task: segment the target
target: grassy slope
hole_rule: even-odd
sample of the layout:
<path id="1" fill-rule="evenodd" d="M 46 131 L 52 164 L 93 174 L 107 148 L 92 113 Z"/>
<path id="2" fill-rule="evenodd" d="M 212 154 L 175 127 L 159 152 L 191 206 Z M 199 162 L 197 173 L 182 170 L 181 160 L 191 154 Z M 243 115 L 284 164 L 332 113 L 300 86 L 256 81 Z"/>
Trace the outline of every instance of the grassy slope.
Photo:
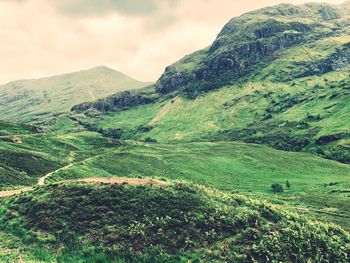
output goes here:
<path id="1" fill-rule="evenodd" d="M 115 93 L 119 91 L 140 88 L 149 84 L 141 82 L 106 67 L 99 67 L 89 70 L 35 80 L 27 80 L 12 82 L 6 85 L 0 86 L 0 119 L 30 121 L 37 121 L 42 120 L 62 112 L 69 111 L 73 105 L 86 101 L 92 101 Z"/>
<path id="2" fill-rule="evenodd" d="M 0 121 L 0 137 L 3 136 L 13 135 L 20 134 L 20 135 L 27 134 L 33 134 L 38 133 L 38 129 L 36 127 L 23 124 L 16 124 L 9 122 Z"/>
<path id="3" fill-rule="evenodd" d="M 21 196 L 0 201 L 2 205 L 0 211 L 0 260 L 18 260 L 19 254 L 24 261 L 92 262 L 185 262 L 202 260 L 206 262 L 244 262 L 257 261 L 261 262 L 280 261 L 305 262 L 309 260 L 317 262 L 326 261 L 346 262 L 349 258 L 349 233 L 344 231 L 333 225 L 316 223 L 291 213 L 277 206 L 233 194 L 225 194 L 219 191 L 193 185 L 171 183 L 165 188 L 145 186 L 105 185 L 87 185 L 77 184 L 49 186 Z"/>
<path id="4" fill-rule="evenodd" d="M 18 124 L 3 124 L 3 129 L 9 133 L 15 135 L 21 139 L 19 143 L 14 142 L 12 137 L 0 137 L 0 189 L 5 189 L 27 185 L 32 185 L 36 183 L 38 178 L 65 165 L 82 160 L 91 156 L 101 153 L 119 144 L 110 139 L 102 138 L 98 133 L 86 132 L 68 133 L 70 134 L 59 133 L 55 133 L 31 135 L 23 137 L 15 134 L 30 134 L 33 132 Z"/>
<path id="5" fill-rule="evenodd" d="M 349 74 L 347 70 L 340 70 L 317 76 L 313 76 L 283 80 L 287 76 L 299 75 L 300 71 L 305 71 L 304 63 L 308 64 L 315 60 L 320 60 L 334 52 L 337 48 L 350 41 L 348 37 L 343 36 L 323 39 L 311 44 L 300 45 L 284 51 L 263 69 L 256 69 L 242 80 L 242 84 L 225 86 L 218 90 L 207 93 L 194 99 L 188 99 L 182 96 L 170 99 L 164 99 L 152 104 L 139 106 L 128 110 L 103 114 L 99 115 L 98 119 L 84 116 L 80 116 L 84 121 L 96 123 L 99 128 L 107 129 L 114 128 L 123 128 L 123 139 L 142 139 L 150 137 L 160 142 L 183 142 L 203 140 L 239 140 L 267 144 L 278 149 L 307 150 L 321 153 L 327 157 L 343 161 L 350 161 L 349 143 L 350 120 L 348 115 L 350 102 L 350 84 L 348 80 Z M 335 134 L 343 132 L 342 138 L 325 145 L 315 145 L 315 141 L 322 136 Z M 309 140 L 309 144 L 298 148 L 293 145 L 294 137 L 299 139 L 304 138 Z M 283 132 L 291 136 L 290 142 L 283 137 L 279 138 L 281 131 L 280 126 L 287 127 Z M 334 156 L 334 148 L 340 151 L 344 156 Z M 244 130 L 255 131 L 251 136 L 239 134 L 250 134 Z M 285 146 L 278 146 L 285 141 L 291 145 Z M 139 127 L 151 127 L 146 132 Z M 303 129 L 292 126 L 298 126 L 307 125 Z M 290 128 L 288 122 L 294 123 Z"/>
<path id="6" fill-rule="evenodd" d="M 263 146 L 249 144 L 221 142 L 223 143 L 200 143 L 165 145 L 151 144 L 144 144 L 123 146 L 113 153 L 107 154 L 54 174 L 47 182 L 52 182 L 75 178 L 96 177 L 155 177 L 190 181 L 214 187 L 227 192 L 236 191 L 243 192 L 250 195 L 273 201 L 284 202 L 289 206 L 310 207 L 314 216 L 320 209 L 324 218 L 322 219 L 339 223 L 346 227 L 350 226 L 344 218 L 350 218 L 349 194 L 348 190 L 350 186 L 350 167 L 336 162 L 322 159 L 309 154 L 277 151 Z M 287 179 L 293 186 L 280 195 L 272 194 L 271 187 L 272 183 L 284 184 Z M 328 217 L 325 213 L 333 210 L 334 216 Z M 336 184 L 331 186 L 331 182 Z"/>
<path id="7" fill-rule="evenodd" d="M 117 112 L 100 115 L 96 118 L 80 115 L 87 121 L 96 122 L 100 129 L 122 128 L 124 139 L 143 139 L 150 137 L 161 142 L 185 142 L 203 140 L 243 140 L 267 144 L 277 148 L 287 148 L 300 138 L 308 138 L 311 143 L 304 149 L 329 157 L 340 148 L 342 153 L 349 153 L 349 134 L 326 145 L 316 145 L 315 141 L 321 136 L 349 131 L 349 84 L 347 80 L 349 74 L 346 68 L 326 74 L 288 78 L 305 72 L 310 63 L 329 57 L 337 48 L 350 42 L 346 37 L 328 37 L 315 43 L 303 44 L 281 52 L 263 68 L 259 65 L 240 81 L 191 99 L 181 96 L 174 98 L 164 97 L 155 103 Z M 62 179 L 105 176 L 152 177 L 190 181 L 216 187 L 226 192 L 237 191 L 283 205 L 321 220 L 337 223 L 349 229 L 349 201 L 350 171 L 348 166 L 316 157 L 308 154 L 276 151 L 263 146 L 234 143 L 193 143 L 189 144 L 160 145 L 152 144 L 128 145 L 55 174 L 49 181 L 54 182 Z M 94 210 L 105 211 L 104 204 L 79 196 L 81 192 L 73 186 L 58 187 L 61 198 L 46 199 L 57 185 L 28 194 L 29 200 L 22 196 L 14 206 L 5 200 L 1 210 L 3 221 L 11 220 L 0 232 L 0 238 L 9 242 L 14 251 L 10 257 L 15 256 L 19 249 L 35 240 L 41 249 L 34 246 L 27 250 L 27 258 L 49 260 L 55 257 L 52 251 L 59 251 L 60 229 L 75 236 L 65 224 L 59 226 L 50 224 L 60 216 L 59 224 L 65 221 L 70 226 L 75 225 L 66 214 L 54 214 L 50 209 L 56 206 L 54 212 L 71 210 L 75 199 L 87 201 L 89 208 L 97 203 L 98 207 L 92 207 L 86 214 L 95 216 Z M 7 141 L 0 144 L 5 150 L 4 161 L 12 160 L 14 155 L 19 156 L 24 152 L 45 158 L 63 165 L 97 151 L 102 146 L 99 141 L 96 149 L 86 142 L 82 133 L 63 135 L 63 133 L 81 129 L 64 116 L 51 128 L 60 134 L 48 135 L 48 141 L 30 137 L 23 145 L 15 145 Z M 102 233 L 99 218 L 83 221 L 97 231 L 92 233 L 77 232 L 81 235 L 89 234 L 89 238 L 110 233 L 112 237 L 118 236 L 120 229 L 115 230 L 115 221 Z M 191 72 L 201 64 L 207 50 L 186 58 L 174 66 L 178 69 Z M 283 184 L 288 179 L 293 187 L 281 194 L 275 194 L 270 191 L 272 182 Z M 225 242 L 218 244 L 220 253 L 215 248 L 204 251 L 214 258 L 230 245 Z M 85 255 L 99 257 L 102 262 L 106 256 L 87 246 Z M 312 227 L 296 243 L 311 239 L 309 233 L 318 232 Z M 37 218 L 42 218 L 44 225 L 51 229 L 43 234 L 40 225 L 36 225 Z M 116 195 L 104 195 L 98 187 L 94 196 L 113 199 Z M 74 190 L 67 203 L 62 202 L 69 188 Z M 136 225 L 136 238 L 148 227 Z M 276 243 L 294 236 L 295 232 L 282 238 L 278 237 Z M 72 251 L 66 251 L 62 261 L 72 256 Z M 102 139 L 95 134 L 85 133 L 87 137 Z M 48 251 L 41 248 L 48 244 L 53 246 Z M 296 255 L 294 248 L 284 255 Z M 40 207 L 38 211 L 32 210 L 31 204 Z M 18 175 L 19 170 L 15 170 L 12 178 Z M 9 186 L 19 183 L 6 181 Z M 78 231 L 91 230 L 85 226 Z M 275 245 L 270 239 L 267 247 Z M 233 242 L 233 249 L 237 249 L 237 244 Z M 271 254 L 278 255 L 275 248 Z M 279 145 L 286 140 L 288 145 Z M 311 250 L 310 255 L 315 256 L 315 252 Z M 277 225 L 277 230 L 281 230 L 281 225 Z M 103 218 L 110 218 L 108 213 Z M 287 225 L 282 225 L 283 232 Z M 328 239 L 322 234 L 324 241 Z M 24 238 L 18 239 L 21 234 Z"/>

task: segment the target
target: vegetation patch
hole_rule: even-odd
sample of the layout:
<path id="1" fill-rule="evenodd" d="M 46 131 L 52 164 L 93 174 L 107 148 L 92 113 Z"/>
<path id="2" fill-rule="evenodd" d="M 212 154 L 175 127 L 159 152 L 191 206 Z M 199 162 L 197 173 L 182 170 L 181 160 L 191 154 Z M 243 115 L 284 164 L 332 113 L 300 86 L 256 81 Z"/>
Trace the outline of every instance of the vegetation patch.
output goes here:
<path id="1" fill-rule="evenodd" d="M 121 262 L 150 262 L 199 260 L 224 262 L 230 261 L 241 262 L 254 261 L 267 262 L 272 260 L 281 261 L 327 261 L 346 262 L 349 258 L 349 249 L 350 235 L 336 226 L 312 222 L 273 205 L 236 195 L 226 194 L 210 189 L 182 183 L 176 183 L 165 188 L 147 186 L 71 184 L 67 185 L 53 185 L 7 200 L 0 212 L 1 230 L 18 238 L 29 247 L 26 257 L 32 260 L 57 260 L 61 262 L 79 261 L 86 257 L 93 259 L 100 257 L 109 263 L 117 259 Z M 45 246 L 45 256 L 33 252 Z"/>

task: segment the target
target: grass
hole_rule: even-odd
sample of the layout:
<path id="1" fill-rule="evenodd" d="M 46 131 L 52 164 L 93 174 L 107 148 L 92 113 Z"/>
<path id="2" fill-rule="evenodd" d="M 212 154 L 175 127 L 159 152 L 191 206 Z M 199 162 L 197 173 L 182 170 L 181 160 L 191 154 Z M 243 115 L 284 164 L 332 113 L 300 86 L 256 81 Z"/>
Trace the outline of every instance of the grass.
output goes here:
<path id="1" fill-rule="evenodd" d="M 13 135 L 20 134 L 33 134 L 38 133 L 38 129 L 36 127 L 24 124 L 15 124 L 10 122 L 0 121 L 0 137 L 3 136 Z"/>
<path id="2" fill-rule="evenodd" d="M 99 154 L 111 148 L 118 146 L 120 142 L 110 139 L 101 137 L 99 133 L 85 132 L 78 132 L 69 134 L 57 133 L 41 134 L 40 136 L 32 135 L 21 137 L 21 141 L 16 143 L 10 137 L 0 138 L 0 189 L 7 189 L 16 188 L 23 186 L 33 185 L 37 182 L 38 178 L 65 165 L 83 160 L 91 156 Z"/>
<path id="3" fill-rule="evenodd" d="M 350 85 L 348 67 L 349 29 L 339 27 L 337 15 L 347 16 L 337 8 L 315 5 L 301 7 L 283 5 L 244 15 L 229 21 L 211 47 L 188 56 L 169 67 L 155 86 L 145 90 L 145 96 L 116 96 L 99 102 L 101 110 L 116 109 L 102 113 L 94 109 L 83 112 L 65 112 L 77 103 L 94 100 L 114 90 L 115 80 L 84 72 L 77 77 L 70 75 L 46 80 L 13 83 L 1 89 L 3 100 L 0 117 L 13 118 L 19 116 L 25 120 L 39 122 L 49 130 L 47 134 L 21 137 L 21 143 L 16 143 L 12 135 L 37 133 L 37 128 L 30 126 L 0 122 L 0 161 L 0 189 L 9 189 L 35 184 L 39 177 L 68 164 L 73 166 L 53 173 L 46 181 L 49 185 L 18 196 L 0 200 L 0 261 L 16 261 L 21 254 L 25 261 L 92 262 L 186 262 L 210 261 L 239 262 L 255 261 L 302 262 L 349 262 L 349 234 L 331 223 L 350 230 L 350 166 L 320 157 L 350 163 Z M 149 177 L 168 182 L 168 187 L 113 185 L 87 185 L 61 181 L 89 177 Z M 119 139 L 130 140 L 121 145 L 118 141 L 102 137 L 96 132 Z M 279 193 L 274 192 L 271 186 L 278 184 L 285 189 Z M 304 216 L 297 216 L 289 210 L 293 210 Z M 32 92 L 23 89 L 27 84 Z M 140 141 L 159 142 L 146 144 Z"/>
<path id="4" fill-rule="evenodd" d="M 186 183 L 169 182 L 168 186 L 164 188 L 145 186 L 68 184 L 48 186 L 1 202 L 0 217 L 0 238 L 9 237 L 10 244 L 15 244 L 12 251 L 0 251 L 0 257 L 14 259 L 18 253 L 15 249 L 26 247 L 22 254 L 23 260 L 29 261 L 86 262 L 186 262 L 190 260 L 194 262 L 207 261 L 211 262 L 284 261 L 304 262 L 308 260 L 344 262 L 348 259 L 350 235 L 335 225 L 317 223 L 289 212 L 281 207 L 235 194 L 226 194 L 213 189 Z"/>
<path id="5" fill-rule="evenodd" d="M 4 119 L 13 121 L 14 119 L 29 122 L 45 123 L 50 118 L 56 119 L 57 114 L 69 111 L 71 107 L 77 104 L 102 98 L 124 90 L 141 88 L 149 84 L 135 80 L 121 73 L 105 67 L 98 67 L 93 69 L 35 80 L 27 80 L 12 82 L 6 85 L 0 86 L 0 119 Z"/>
<path id="6" fill-rule="evenodd" d="M 226 192 L 241 192 L 254 197 L 258 196 L 276 203 L 282 202 L 289 206 L 310 207 L 313 215 L 318 214 L 313 210 L 334 209 L 340 217 L 326 218 L 328 220 L 336 222 L 346 227 L 350 227 L 347 220 L 340 222 L 343 215 L 350 218 L 349 194 L 345 191 L 350 187 L 350 166 L 327 160 L 305 153 L 298 153 L 278 151 L 267 147 L 250 144 L 231 142 L 222 142 L 220 143 L 197 143 L 166 145 L 156 144 L 135 144 L 125 145 L 119 148 L 115 152 L 106 154 L 54 174 L 46 182 L 51 183 L 63 180 L 90 177 L 150 177 L 189 181 L 217 188 Z M 273 183 L 279 183 L 284 185 L 287 179 L 293 187 L 277 195 L 270 190 Z M 336 183 L 335 186 L 327 186 L 332 183 Z M 317 200 L 325 200 L 318 203 Z"/>
<path id="7" fill-rule="evenodd" d="M 193 100 L 182 97 L 164 100 L 156 103 L 135 107 L 127 110 L 99 115 L 99 122 L 96 118 L 86 117 L 82 118 L 87 122 L 95 123 L 99 129 L 122 129 L 122 138 L 135 140 L 154 139 L 161 143 L 218 140 L 230 140 L 251 142 L 265 144 L 278 149 L 305 151 L 316 153 L 323 152 L 324 157 L 350 163 L 350 152 L 347 148 L 334 146 L 340 145 L 341 140 L 347 139 L 346 133 L 349 133 L 350 128 L 347 116 L 350 104 L 348 90 L 350 85 L 347 80 L 348 73 L 342 72 L 333 72 L 319 76 L 306 77 L 289 83 L 278 83 L 265 80 L 224 87 L 219 90 L 208 93 Z M 345 133 L 341 139 L 322 145 L 317 145 L 316 141 L 321 137 L 339 133 Z M 295 140 L 307 139 L 303 146 L 295 146 Z M 291 122 L 300 127 L 289 127 Z M 334 154 L 335 148 L 340 156 Z M 281 127 L 286 127 L 282 133 Z M 286 143 L 290 146 L 280 146 Z"/>

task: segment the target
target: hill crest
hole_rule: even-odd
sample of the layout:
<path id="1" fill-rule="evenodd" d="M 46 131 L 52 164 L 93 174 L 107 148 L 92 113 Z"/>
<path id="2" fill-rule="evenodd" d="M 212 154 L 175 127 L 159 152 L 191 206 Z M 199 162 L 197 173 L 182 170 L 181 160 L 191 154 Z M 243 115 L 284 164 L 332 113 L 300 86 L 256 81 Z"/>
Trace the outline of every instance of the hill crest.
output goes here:
<path id="1" fill-rule="evenodd" d="M 104 66 L 100 66 L 91 69 L 70 73 L 37 79 L 23 80 L 14 81 L 0 87 L 0 119 L 10 120 L 33 121 L 40 120 L 64 112 L 69 111 L 73 105 L 86 101 L 92 101 L 112 94 L 119 91 L 137 89 L 149 85 L 150 83 L 138 81 L 122 73 Z"/>

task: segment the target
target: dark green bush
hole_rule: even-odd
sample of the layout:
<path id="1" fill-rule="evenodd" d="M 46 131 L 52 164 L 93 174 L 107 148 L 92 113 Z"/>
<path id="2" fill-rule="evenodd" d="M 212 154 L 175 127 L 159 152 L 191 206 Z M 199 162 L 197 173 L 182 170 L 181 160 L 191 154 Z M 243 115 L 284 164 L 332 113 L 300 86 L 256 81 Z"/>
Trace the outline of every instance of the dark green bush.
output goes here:
<path id="1" fill-rule="evenodd" d="M 280 193 L 284 191 L 283 186 L 283 185 L 276 183 L 271 185 L 272 191 L 276 193 Z"/>
<path id="2" fill-rule="evenodd" d="M 291 184 L 290 184 L 289 180 L 286 180 L 286 185 L 287 189 L 290 189 L 291 188 Z"/>

